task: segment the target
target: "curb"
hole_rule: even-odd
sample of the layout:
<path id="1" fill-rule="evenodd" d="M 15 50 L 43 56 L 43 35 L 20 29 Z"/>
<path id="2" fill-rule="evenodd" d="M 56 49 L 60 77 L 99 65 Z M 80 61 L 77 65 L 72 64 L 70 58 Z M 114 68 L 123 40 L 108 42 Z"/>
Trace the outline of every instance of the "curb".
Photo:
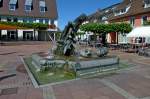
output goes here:
<path id="1" fill-rule="evenodd" d="M 27 70 L 27 72 L 32 82 L 32 84 L 33 84 L 35 88 L 39 88 L 39 86 L 33 75 L 30 71 L 28 67 L 25 63 L 23 57 L 20 56 L 20 58 L 24 65 L 26 70 Z"/>

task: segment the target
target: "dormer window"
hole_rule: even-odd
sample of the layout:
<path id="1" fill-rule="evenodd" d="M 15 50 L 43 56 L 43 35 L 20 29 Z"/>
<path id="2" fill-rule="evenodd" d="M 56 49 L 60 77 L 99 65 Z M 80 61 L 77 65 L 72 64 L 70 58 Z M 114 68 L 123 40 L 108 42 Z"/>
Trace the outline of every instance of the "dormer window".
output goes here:
<path id="1" fill-rule="evenodd" d="M 16 10 L 17 6 L 17 0 L 10 0 L 9 3 L 9 10 L 14 11 Z"/>
<path id="2" fill-rule="evenodd" d="M 4 6 L 3 5 L 3 0 L 0 0 L 0 7 Z"/>
<path id="3" fill-rule="evenodd" d="M 110 10 L 106 10 L 105 13 L 108 13 L 109 11 Z"/>
<path id="4" fill-rule="evenodd" d="M 41 0 L 40 2 L 39 0 L 40 12 L 46 12 L 47 10 L 46 4 L 45 1 Z"/>
<path id="5" fill-rule="evenodd" d="M 25 3 L 25 10 L 26 12 L 30 12 L 32 10 L 33 6 L 33 1 L 31 0 L 26 0 Z"/>
<path id="6" fill-rule="evenodd" d="M 115 16 L 121 15 L 127 13 L 131 6 L 128 6 L 124 8 L 117 11 L 115 11 Z"/>
<path id="7" fill-rule="evenodd" d="M 149 8 L 150 6 L 150 0 L 144 0 L 144 8 Z"/>
<path id="8" fill-rule="evenodd" d="M 105 15 L 104 17 L 103 15 L 102 20 L 107 20 L 108 19 Z"/>

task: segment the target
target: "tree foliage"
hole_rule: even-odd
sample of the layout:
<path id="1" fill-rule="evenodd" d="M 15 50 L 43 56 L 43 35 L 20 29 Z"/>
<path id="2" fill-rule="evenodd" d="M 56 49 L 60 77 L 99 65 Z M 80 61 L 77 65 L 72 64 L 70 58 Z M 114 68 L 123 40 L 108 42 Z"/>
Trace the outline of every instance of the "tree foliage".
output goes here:
<path id="1" fill-rule="evenodd" d="M 59 40 L 61 36 L 62 32 L 56 32 L 55 34 L 56 40 Z"/>
<path id="2" fill-rule="evenodd" d="M 150 25 L 150 21 L 144 21 L 144 24 L 142 25 L 146 26 Z"/>
<path id="3" fill-rule="evenodd" d="M 132 29 L 131 25 L 127 23 L 113 23 L 109 24 L 95 23 L 90 23 L 82 25 L 81 24 L 80 29 L 81 31 L 85 31 L 90 32 L 88 31 L 95 33 L 105 33 L 116 32 L 127 33 L 131 31 Z"/>

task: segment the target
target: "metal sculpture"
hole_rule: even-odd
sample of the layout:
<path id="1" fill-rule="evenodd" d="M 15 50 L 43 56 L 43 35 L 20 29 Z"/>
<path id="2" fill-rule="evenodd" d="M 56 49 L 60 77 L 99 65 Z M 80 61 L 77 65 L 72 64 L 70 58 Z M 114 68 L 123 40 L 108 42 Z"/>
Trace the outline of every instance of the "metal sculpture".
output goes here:
<path id="1" fill-rule="evenodd" d="M 63 54 L 67 56 L 73 55 L 74 54 L 75 46 L 74 48 L 74 43 L 76 43 L 75 37 L 78 30 L 80 26 L 87 18 L 88 17 L 84 14 L 80 15 L 76 20 L 75 18 L 74 22 L 68 22 L 68 23 L 65 28 L 61 35 L 60 40 L 59 42 L 58 40 L 58 45 L 56 51 L 57 51 L 56 54 L 59 53 L 59 54 Z"/>

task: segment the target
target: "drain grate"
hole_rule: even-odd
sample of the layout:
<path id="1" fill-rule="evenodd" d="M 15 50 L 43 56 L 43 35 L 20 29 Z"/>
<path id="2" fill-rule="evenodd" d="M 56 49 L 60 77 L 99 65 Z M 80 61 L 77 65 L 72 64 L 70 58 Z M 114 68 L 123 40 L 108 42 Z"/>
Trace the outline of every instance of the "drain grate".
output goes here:
<path id="1" fill-rule="evenodd" d="M 2 89 L 0 95 L 4 95 L 17 94 L 18 88 L 9 88 L 5 89 Z"/>

